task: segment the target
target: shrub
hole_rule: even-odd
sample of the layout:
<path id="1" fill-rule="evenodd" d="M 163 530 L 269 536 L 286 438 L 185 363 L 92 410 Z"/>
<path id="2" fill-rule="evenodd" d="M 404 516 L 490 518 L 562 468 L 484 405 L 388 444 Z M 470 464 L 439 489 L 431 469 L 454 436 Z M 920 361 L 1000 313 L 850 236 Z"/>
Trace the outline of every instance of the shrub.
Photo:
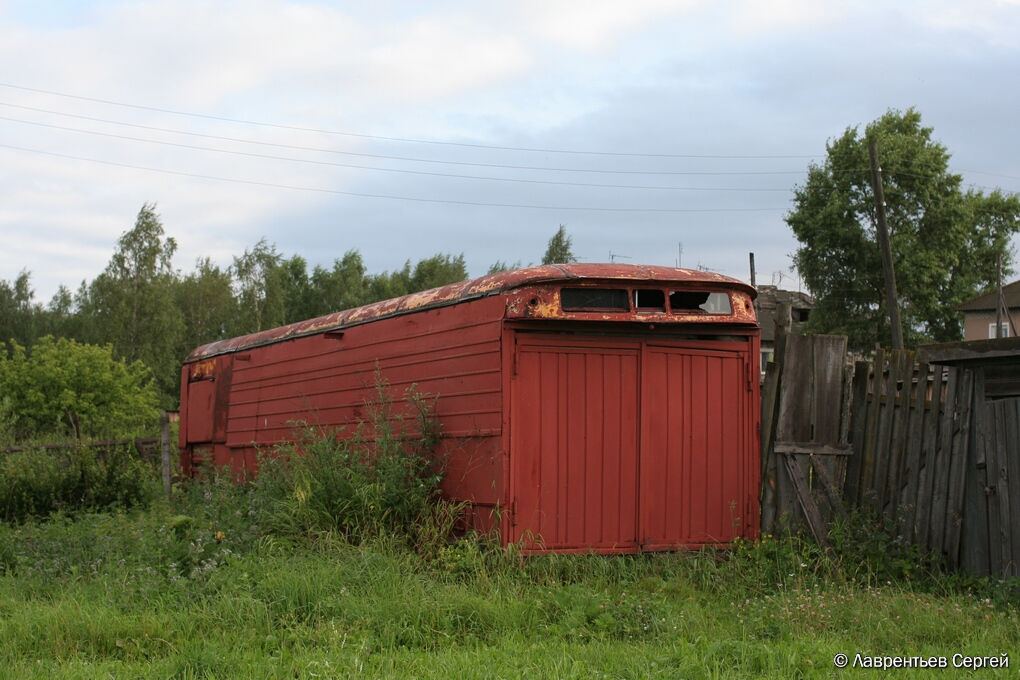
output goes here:
<path id="1" fill-rule="evenodd" d="M 146 506 L 158 492 L 158 482 L 155 470 L 135 455 L 130 444 L 119 444 L 103 450 L 85 445 L 59 449 L 28 448 L 0 454 L 0 519 L 8 521 L 22 521 L 31 516 L 45 516 L 55 511 L 73 512 L 83 510 L 99 510 L 114 507 Z"/>
<path id="2" fill-rule="evenodd" d="M 46 335 L 28 350 L 12 342 L 10 353 L 0 352 L 0 436 L 12 441 L 68 439 L 87 440 L 133 436 L 143 429 L 154 426 L 158 419 L 157 396 L 149 370 L 140 362 L 129 363 L 114 358 L 112 347 L 83 344 L 65 338 L 55 339 Z"/>
<path id="3" fill-rule="evenodd" d="M 438 500 L 441 466 L 431 455 L 440 433 L 434 414 L 434 401 L 426 398 L 412 387 L 404 394 L 402 410 L 388 395 L 386 383 L 378 378 L 377 399 L 368 406 L 369 419 L 350 432 L 342 428 L 329 428 L 303 424 L 295 428 L 295 442 L 281 444 L 260 458 L 260 469 L 255 485 L 255 502 L 263 529 L 284 534 L 306 534 L 318 532 L 339 532 L 354 543 L 385 534 L 397 534 L 411 538 L 422 537 L 434 542 L 434 534 L 417 526 L 422 521 L 437 521 L 442 514 L 431 509 Z"/>

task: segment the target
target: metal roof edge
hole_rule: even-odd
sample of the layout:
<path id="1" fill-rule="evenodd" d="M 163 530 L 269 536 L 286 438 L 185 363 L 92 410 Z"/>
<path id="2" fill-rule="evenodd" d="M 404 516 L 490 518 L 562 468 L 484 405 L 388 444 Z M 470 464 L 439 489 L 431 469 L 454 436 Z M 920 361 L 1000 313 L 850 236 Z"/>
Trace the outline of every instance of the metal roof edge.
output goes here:
<path id="1" fill-rule="evenodd" d="M 258 332 L 205 344 L 194 349 L 183 361 L 188 363 L 299 338 L 352 327 L 373 321 L 444 307 L 501 293 L 518 288 L 545 283 L 590 280 L 662 281 L 667 283 L 709 285 L 715 284 L 742 290 L 754 298 L 758 293 L 752 286 L 738 279 L 710 272 L 653 265 L 605 263 L 566 263 L 535 266 L 491 274 L 393 298 Z"/>

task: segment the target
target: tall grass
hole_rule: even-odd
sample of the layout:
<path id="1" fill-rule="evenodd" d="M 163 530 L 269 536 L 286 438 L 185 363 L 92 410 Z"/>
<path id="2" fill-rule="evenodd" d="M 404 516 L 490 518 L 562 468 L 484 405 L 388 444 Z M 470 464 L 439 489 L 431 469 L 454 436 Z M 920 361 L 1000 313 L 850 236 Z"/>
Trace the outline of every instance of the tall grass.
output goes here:
<path id="1" fill-rule="evenodd" d="M 517 678 L 617 678 L 830 677 L 833 655 L 996 655 L 1020 649 L 1019 597 L 1003 583 L 962 579 L 941 571 L 934 562 L 908 571 L 900 562 L 909 557 L 868 518 L 851 518 L 828 551 L 801 537 L 766 537 L 754 542 L 739 541 L 729 549 L 641 555 L 525 555 L 474 536 L 451 540 L 446 533 L 456 509 L 439 503 L 422 427 L 411 415 L 401 419 L 392 412 L 350 439 L 306 427 L 307 437 L 265 461 L 260 483 L 243 485 L 215 472 L 179 489 L 173 500 L 157 499 L 148 505 L 0 522 L 0 677 L 36 678 L 159 677 L 188 678 L 314 677 Z M 372 467 L 376 453 L 401 459 Z"/>

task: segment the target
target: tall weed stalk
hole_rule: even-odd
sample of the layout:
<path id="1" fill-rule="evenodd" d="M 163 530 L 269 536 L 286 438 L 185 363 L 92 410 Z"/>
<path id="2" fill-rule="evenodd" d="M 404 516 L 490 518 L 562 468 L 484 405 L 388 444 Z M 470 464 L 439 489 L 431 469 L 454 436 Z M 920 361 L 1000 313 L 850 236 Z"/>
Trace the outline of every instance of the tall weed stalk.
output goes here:
<path id="1" fill-rule="evenodd" d="M 384 380 L 377 378 L 376 400 L 367 406 L 368 418 L 352 430 L 324 427 L 304 423 L 295 428 L 294 441 L 278 445 L 260 458 L 260 470 L 255 485 L 255 502 L 263 529 L 285 535 L 305 535 L 323 532 L 338 532 L 354 543 L 389 534 L 412 537 L 424 535 L 416 524 L 428 518 L 443 518 L 432 508 L 438 500 L 442 464 L 432 456 L 441 431 L 434 415 L 434 399 L 425 398 L 412 385 L 398 402 L 393 399 Z"/>

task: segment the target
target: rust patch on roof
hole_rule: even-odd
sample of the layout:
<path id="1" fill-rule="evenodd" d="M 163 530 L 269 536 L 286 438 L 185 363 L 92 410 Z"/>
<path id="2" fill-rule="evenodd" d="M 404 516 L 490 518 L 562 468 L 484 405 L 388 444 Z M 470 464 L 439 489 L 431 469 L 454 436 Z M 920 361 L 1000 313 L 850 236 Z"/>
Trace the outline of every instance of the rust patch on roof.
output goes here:
<path id="1" fill-rule="evenodd" d="M 757 294 L 753 287 L 737 279 L 710 272 L 651 265 L 573 263 L 531 267 L 493 274 L 329 314 L 324 316 L 201 346 L 190 353 L 183 363 L 192 363 L 218 355 L 357 325 L 376 320 L 450 305 L 537 284 L 588 281 L 594 282 L 623 281 L 637 282 L 644 281 L 662 283 L 666 285 L 684 284 L 715 285 L 744 292 L 752 298 Z"/>

